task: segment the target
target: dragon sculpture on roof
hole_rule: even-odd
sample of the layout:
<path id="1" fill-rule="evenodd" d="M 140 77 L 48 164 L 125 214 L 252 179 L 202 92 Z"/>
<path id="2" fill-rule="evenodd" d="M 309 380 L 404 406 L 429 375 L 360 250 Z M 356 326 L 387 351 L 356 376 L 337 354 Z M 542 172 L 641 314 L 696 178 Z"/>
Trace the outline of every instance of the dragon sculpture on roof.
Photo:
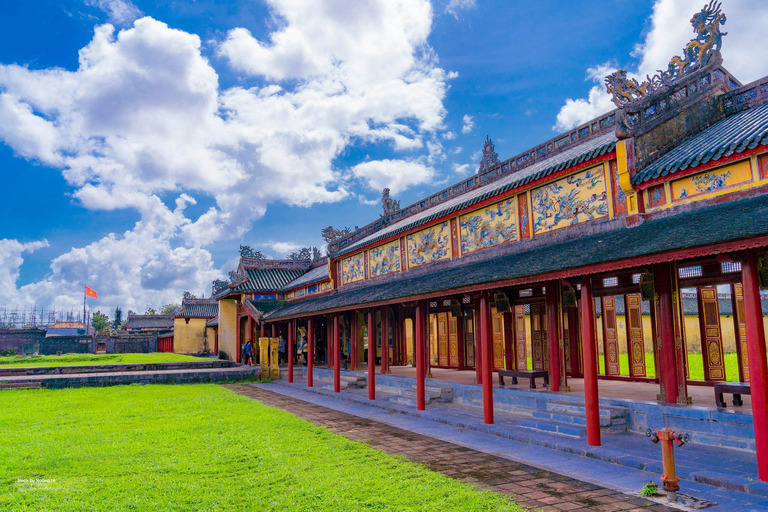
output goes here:
<path id="1" fill-rule="evenodd" d="M 351 233 L 350 228 L 346 227 L 341 230 L 335 229 L 330 225 L 321 230 L 322 237 L 325 241 L 329 243 L 346 236 Z"/>
<path id="2" fill-rule="evenodd" d="M 619 108 L 644 98 L 663 87 L 671 85 L 679 78 L 699 69 L 707 63 L 712 53 L 720 50 L 724 33 L 719 29 L 726 23 L 726 16 L 721 11 L 721 3 L 716 0 L 710 0 L 709 4 L 705 4 L 701 11 L 693 16 L 690 21 L 696 37 L 689 42 L 683 50 L 683 56 L 675 56 L 670 60 L 666 71 L 659 70 L 657 74 L 652 77 L 646 75 L 646 81 L 639 84 L 637 80 L 628 77 L 626 70 L 619 70 L 609 75 L 605 79 L 607 92 L 612 95 L 612 100 Z"/>

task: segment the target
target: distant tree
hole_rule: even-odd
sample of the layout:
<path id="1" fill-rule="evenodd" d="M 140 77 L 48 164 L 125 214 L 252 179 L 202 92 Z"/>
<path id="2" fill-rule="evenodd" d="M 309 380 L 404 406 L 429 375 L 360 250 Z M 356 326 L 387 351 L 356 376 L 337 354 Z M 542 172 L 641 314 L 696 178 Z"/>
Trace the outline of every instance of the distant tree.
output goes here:
<path id="1" fill-rule="evenodd" d="M 157 311 L 155 309 L 150 307 L 146 310 L 145 315 L 156 315 L 157 313 Z"/>
<path id="2" fill-rule="evenodd" d="M 174 303 L 170 303 L 165 305 L 160 309 L 160 314 L 165 315 L 169 315 L 174 314 L 181 309 L 181 305 Z"/>
<path id="3" fill-rule="evenodd" d="M 98 333 L 103 333 L 108 331 L 110 326 L 110 321 L 107 315 L 98 311 L 93 314 L 91 323 L 94 330 Z"/>
<path id="4" fill-rule="evenodd" d="M 112 324 L 113 330 L 118 330 L 121 328 L 122 322 L 122 311 L 120 307 L 118 306 L 115 310 L 114 315 L 114 319 Z"/>

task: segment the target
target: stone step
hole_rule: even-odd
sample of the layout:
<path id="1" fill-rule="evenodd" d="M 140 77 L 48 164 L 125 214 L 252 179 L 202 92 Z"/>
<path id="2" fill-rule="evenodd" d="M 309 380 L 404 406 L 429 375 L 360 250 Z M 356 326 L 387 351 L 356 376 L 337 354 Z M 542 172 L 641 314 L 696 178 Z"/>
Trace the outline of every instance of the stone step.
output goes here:
<path id="1" fill-rule="evenodd" d="M 361 389 L 366 387 L 366 378 L 361 376 L 349 375 L 342 375 L 340 377 L 340 389 Z M 328 374 L 323 373 L 314 375 L 313 380 L 319 383 L 329 383 L 332 390 L 334 380 L 332 374 L 328 375 Z"/>
<path id="2" fill-rule="evenodd" d="M 535 418 L 527 418 L 519 419 L 517 424 L 521 427 L 545 432 L 558 434 L 571 437 L 580 438 L 586 437 L 586 427 L 577 425 L 572 423 L 563 423 L 554 421 Z"/>
<path id="3" fill-rule="evenodd" d="M 0 382 L 0 390 L 28 389 L 41 389 L 41 382 L 36 381 L 34 382 L 20 382 L 16 383 L 12 382 Z"/>

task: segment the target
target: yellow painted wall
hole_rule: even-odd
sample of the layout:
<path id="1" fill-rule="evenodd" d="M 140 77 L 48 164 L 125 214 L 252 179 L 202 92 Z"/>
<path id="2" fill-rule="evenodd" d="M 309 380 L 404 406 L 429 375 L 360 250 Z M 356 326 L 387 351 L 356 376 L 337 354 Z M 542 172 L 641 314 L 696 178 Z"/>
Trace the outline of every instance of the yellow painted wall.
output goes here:
<path id="1" fill-rule="evenodd" d="M 229 359 L 235 361 L 239 352 L 237 345 L 237 301 L 234 299 L 223 299 L 219 301 L 219 351 L 225 352 Z"/>
<path id="2" fill-rule="evenodd" d="M 198 354 L 207 353 L 213 350 L 212 342 L 206 345 L 206 319 L 198 318 L 190 318 L 188 324 L 185 318 L 176 318 L 174 321 L 174 352 L 184 354 Z"/>

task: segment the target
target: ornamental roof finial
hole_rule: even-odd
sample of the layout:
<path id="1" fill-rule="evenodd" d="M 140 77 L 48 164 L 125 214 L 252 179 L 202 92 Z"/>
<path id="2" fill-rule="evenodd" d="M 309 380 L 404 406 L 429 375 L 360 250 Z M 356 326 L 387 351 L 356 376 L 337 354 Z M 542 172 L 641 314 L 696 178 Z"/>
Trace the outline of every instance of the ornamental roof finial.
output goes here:
<path id="1" fill-rule="evenodd" d="M 478 173 L 480 173 L 490 168 L 499 163 L 498 155 L 495 151 L 495 147 L 492 141 L 487 134 L 486 139 L 483 148 L 483 154 L 481 160 L 479 164 Z"/>

